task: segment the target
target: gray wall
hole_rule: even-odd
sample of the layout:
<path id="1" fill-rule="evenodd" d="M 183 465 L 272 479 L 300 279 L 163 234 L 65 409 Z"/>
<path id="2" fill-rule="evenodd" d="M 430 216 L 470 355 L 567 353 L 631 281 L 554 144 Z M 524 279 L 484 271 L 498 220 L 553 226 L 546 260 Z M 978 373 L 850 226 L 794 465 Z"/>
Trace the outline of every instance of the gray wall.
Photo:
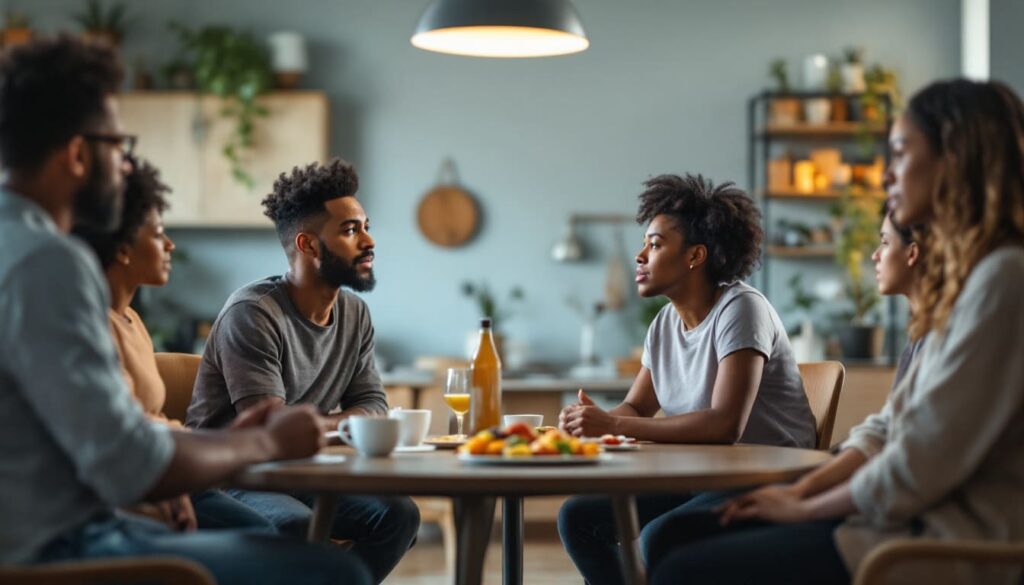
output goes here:
<path id="1" fill-rule="evenodd" d="M 304 85 L 328 91 L 332 106 L 332 153 L 354 161 L 361 174 L 360 197 L 369 212 L 378 244 L 378 289 L 367 295 L 383 354 L 395 363 L 422 354 L 459 354 L 477 315 L 472 304 L 459 294 L 460 281 L 485 279 L 500 291 L 521 284 L 528 295 L 507 325 L 510 336 L 528 342 L 535 359 L 570 362 L 575 358 L 580 320 L 565 306 L 569 294 L 591 301 L 601 297 L 605 264 L 613 249 L 613 229 L 588 227 L 583 234 L 595 247 L 595 260 L 579 265 L 559 265 L 549 260 L 549 249 L 572 211 L 633 212 L 641 181 L 654 173 L 699 171 L 715 179 L 745 182 L 745 105 L 749 96 L 765 87 L 768 60 L 785 57 L 795 72 L 800 57 L 815 52 L 834 54 L 851 43 L 868 48 L 868 59 L 889 64 L 899 72 L 907 95 L 933 78 L 957 74 L 959 63 L 959 2 L 955 0 L 774 0 L 660 1 L 577 0 L 592 47 L 581 55 L 537 60 L 481 60 L 431 54 L 414 49 L 407 40 L 427 0 L 294 0 L 287 2 L 241 0 L 130 2 L 138 22 L 124 48 L 132 60 L 139 55 L 152 66 L 172 57 L 174 44 L 162 23 L 173 18 L 190 24 L 227 23 L 265 33 L 287 28 L 303 32 L 312 44 L 312 71 Z M 284 257 L 271 232 L 174 231 L 173 236 L 191 258 L 177 267 L 170 286 L 160 293 L 197 314 L 214 315 L 230 291 L 249 280 L 285 270 Z M 436 248 L 419 236 L 413 215 L 419 198 L 432 184 L 443 156 L 456 159 L 464 184 L 478 195 L 486 217 L 483 230 L 471 246 L 453 251 Z M 598 350 L 607 357 L 622 353 L 639 341 L 628 317 L 608 315 L 599 323 Z M 67 26 L 80 1 L 34 0 L 10 4 L 29 11 L 44 28 Z M 630 225 L 624 235 L 629 259 L 642 233 Z"/>
<path id="2" fill-rule="evenodd" d="M 1009 84 L 1020 94 L 1024 95 L 1024 37 L 1021 32 L 1024 25 L 1024 0 L 990 0 L 990 74 L 992 79 L 1000 80 Z"/>

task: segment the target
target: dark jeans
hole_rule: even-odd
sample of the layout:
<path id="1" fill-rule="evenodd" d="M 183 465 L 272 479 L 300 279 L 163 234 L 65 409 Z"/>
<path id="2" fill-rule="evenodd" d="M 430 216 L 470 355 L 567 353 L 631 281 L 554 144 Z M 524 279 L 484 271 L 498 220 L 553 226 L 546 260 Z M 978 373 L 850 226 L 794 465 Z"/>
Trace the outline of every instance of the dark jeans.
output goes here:
<path id="1" fill-rule="evenodd" d="M 850 576 L 834 544 L 833 533 L 840 520 L 835 520 L 779 525 L 760 522 L 750 522 L 722 528 L 718 523 L 718 515 L 705 510 L 679 515 L 662 527 L 657 542 L 651 541 L 648 560 L 650 585 L 692 585 L 696 584 L 743 585 L 754 583 L 761 585 L 846 585 L 850 583 Z"/>
<path id="2" fill-rule="evenodd" d="M 330 532 L 330 538 L 354 541 L 354 545 L 350 550 L 364 562 L 376 583 L 382 582 L 414 542 L 420 523 L 419 510 L 409 497 L 359 496 L 345 495 L 337 497 L 338 506 Z M 226 490 L 228 494 L 254 509 L 271 521 L 280 533 L 304 540 L 312 515 L 313 498 L 309 496 L 235 490 Z"/>
<path id="3" fill-rule="evenodd" d="M 603 496 L 578 496 L 568 500 L 559 511 L 558 528 L 561 540 L 567 552 L 586 582 L 592 585 L 619 584 L 624 582 L 622 572 L 616 526 L 610 498 Z M 645 559 L 649 558 L 649 542 L 657 538 L 662 528 L 668 520 L 689 510 L 711 508 L 733 496 L 732 492 L 707 492 L 694 495 L 672 495 L 640 496 L 636 498 L 639 521 L 641 528 L 641 549 Z"/>
<path id="4" fill-rule="evenodd" d="M 231 529 L 272 534 L 277 534 L 277 529 L 266 517 L 247 505 L 220 490 L 208 490 L 191 495 L 191 500 L 195 511 L 199 530 Z"/>
<path id="5" fill-rule="evenodd" d="M 368 585 L 373 582 L 370 574 L 357 557 L 349 552 L 333 546 L 302 543 L 288 538 L 237 531 L 200 531 L 188 533 L 173 532 L 161 523 L 145 518 L 128 515 L 109 515 L 91 522 L 56 539 L 44 548 L 35 562 L 44 563 L 105 558 L 161 555 L 186 558 L 205 566 L 214 576 L 219 585 L 290 585 L 296 583 L 315 585 Z"/>

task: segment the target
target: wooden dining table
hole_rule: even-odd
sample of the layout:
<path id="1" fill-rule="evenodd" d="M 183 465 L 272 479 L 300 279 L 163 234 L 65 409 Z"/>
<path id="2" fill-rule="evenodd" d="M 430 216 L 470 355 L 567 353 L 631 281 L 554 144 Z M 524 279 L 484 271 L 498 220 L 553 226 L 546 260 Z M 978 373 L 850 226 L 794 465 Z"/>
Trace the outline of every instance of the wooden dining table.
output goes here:
<path id="1" fill-rule="evenodd" d="M 394 494 L 449 497 L 453 500 L 457 534 L 456 585 L 479 585 L 482 581 L 484 559 L 491 532 L 497 498 L 503 498 L 504 585 L 522 584 L 522 500 L 528 496 L 602 494 L 610 496 L 618 530 L 625 582 L 641 585 L 647 581 L 639 549 L 639 528 L 635 499 L 636 495 L 734 489 L 790 481 L 829 459 L 828 452 L 757 445 L 679 445 L 645 444 L 635 451 L 608 453 L 592 465 L 531 465 L 521 462 L 504 465 L 472 465 L 458 459 L 453 451 L 398 453 L 382 458 L 364 458 L 348 447 L 328 447 L 319 459 L 254 465 L 231 480 L 231 487 L 253 490 L 315 494 L 314 516 L 307 535 L 311 541 L 326 541 L 336 508 L 337 494 Z"/>

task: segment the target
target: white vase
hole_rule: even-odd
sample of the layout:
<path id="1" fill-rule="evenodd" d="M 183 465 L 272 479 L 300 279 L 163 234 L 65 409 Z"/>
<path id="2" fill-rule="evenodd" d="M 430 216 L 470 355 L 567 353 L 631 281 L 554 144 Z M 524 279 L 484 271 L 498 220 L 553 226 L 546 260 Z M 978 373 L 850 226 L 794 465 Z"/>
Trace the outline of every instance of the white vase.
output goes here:
<path id="1" fill-rule="evenodd" d="M 825 98 L 816 98 L 804 100 L 804 109 L 805 119 L 808 124 L 815 125 L 821 125 L 826 124 L 830 121 L 831 111 L 831 103 L 829 99 Z"/>
<path id="2" fill-rule="evenodd" d="M 847 93 L 863 93 L 866 89 L 863 64 L 859 63 L 842 63 L 840 71 L 842 81 L 843 91 Z"/>
<path id="3" fill-rule="evenodd" d="M 828 73 L 828 59 L 825 55 L 819 54 L 815 54 L 805 57 L 803 65 L 803 73 L 804 89 L 808 91 L 825 91 Z"/>

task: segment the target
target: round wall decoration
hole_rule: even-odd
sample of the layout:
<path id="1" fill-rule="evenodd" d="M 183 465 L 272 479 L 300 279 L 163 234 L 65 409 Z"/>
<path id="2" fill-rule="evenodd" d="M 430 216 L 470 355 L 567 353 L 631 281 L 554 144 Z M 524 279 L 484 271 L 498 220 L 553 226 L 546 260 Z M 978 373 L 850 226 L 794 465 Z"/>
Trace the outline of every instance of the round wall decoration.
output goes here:
<path id="1" fill-rule="evenodd" d="M 470 193 L 458 186 L 455 177 L 454 165 L 451 160 L 446 160 L 442 166 L 442 179 L 439 184 L 427 192 L 420 202 L 417 213 L 418 228 L 428 240 L 437 245 L 444 247 L 458 247 L 466 244 L 474 237 L 479 226 L 480 214 L 476 201 Z"/>

